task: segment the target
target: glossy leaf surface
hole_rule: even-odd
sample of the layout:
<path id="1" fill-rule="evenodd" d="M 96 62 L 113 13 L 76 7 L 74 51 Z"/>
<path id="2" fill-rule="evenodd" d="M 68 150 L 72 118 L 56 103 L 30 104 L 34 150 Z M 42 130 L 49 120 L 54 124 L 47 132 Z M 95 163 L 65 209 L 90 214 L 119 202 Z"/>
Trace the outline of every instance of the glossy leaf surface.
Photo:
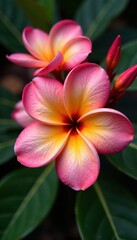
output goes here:
<path id="1" fill-rule="evenodd" d="M 130 42 L 129 42 L 123 46 L 120 60 L 119 64 L 116 70 L 117 73 L 119 74 L 126 70 L 128 68 L 136 64 L 137 64 L 137 40 L 135 40 Z M 128 89 L 129 90 L 137 90 L 137 77 L 136 79 Z"/>
<path id="2" fill-rule="evenodd" d="M 137 239 L 137 229 L 136 225 L 137 219 L 137 201 L 135 197 L 117 181 L 107 177 L 107 174 L 99 179 L 98 184 L 97 182 L 90 188 L 87 191 L 78 193 L 78 196 L 76 208 L 77 220 L 79 231 L 82 239 L 85 240 L 100 240 L 98 239 L 105 240 L 133 240 Z"/>
<path id="3" fill-rule="evenodd" d="M 0 119 L 0 133 L 3 132 L 7 131 L 11 129 L 13 130 L 14 129 L 20 129 L 20 127 L 14 120 L 10 119 Z"/>
<path id="4" fill-rule="evenodd" d="M 87 0 L 83 2 L 79 8 L 76 16 L 76 20 L 79 22 L 82 27 L 85 34 L 92 39 L 92 41 L 99 37 L 99 36 L 108 26 L 111 20 L 123 11 L 126 6 L 128 2 L 128 0 L 120 0 L 122 1 L 116 0 L 95 0 L 97 1 L 91 0 Z"/>
<path id="5" fill-rule="evenodd" d="M 29 22 L 25 16 L 22 11 L 18 6 L 15 0 L 9 1 L 11 0 L 3 0 L 5 1 L 0 1 L 0 42 L 8 49 L 12 51 L 24 51 L 24 46 L 23 48 L 21 34 L 24 27 L 29 24 Z"/>
<path id="6" fill-rule="evenodd" d="M 19 239 L 20 237 L 25 235 L 31 231 L 46 217 L 50 210 L 52 206 L 56 196 L 57 190 L 57 178 L 52 165 L 51 165 L 46 168 L 36 169 L 25 169 L 17 170 L 8 176 L 4 178 L 0 185 L 0 239 L 3 240 Z"/>
<path id="7" fill-rule="evenodd" d="M 11 132 L 4 133 L 0 131 L 0 165 L 8 161 L 13 157 L 15 156 L 14 149 L 14 144 L 19 133 L 19 132 L 16 131 L 14 132 L 11 131 Z"/>
<path id="8" fill-rule="evenodd" d="M 14 106 L 19 99 L 17 96 L 11 93 L 5 89 L 1 87 L 0 88 L 0 119 L 4 119 L 9 118 L 11 117 L 11 113 L 13 110 Z"/>
<path id="9" fill-rule="evenodd" d="M 55 1 L 53 0 L 35 0 L 37 1 L 29 0 L 16 0 L 19 5 L 22 9 L 30 21 L 33 26 L 36 27 L 41 28 L 48 31 L 50 26 L 51 26 L 53 20 L 55 7 Z"/>
<path id="10" fill-rule="evenodd" d="M 98 61 L 101 62 L 105 56 L 108 50 L 115 38 L 119 35 L 121 35 L 122 41 L 122 46 L 130 45 L 129 44 L 128 42 L 136 42 L 137 37 L 137 33 L 136 28 L 124 27 L 123 26 L 116 29 L 114 29 L 107 31 L 98 38 L 93 44 L 94 50 L 90 56 L 92 58 L 92 55 L 97 58 Z M 132 48 L 132 43 L 131 46 Z M 90 60 L 92 61 L 92 59 Z"/>
<path id="11" fill-rule="evenodd" d="M 14 144 L 16 139 L 20 132 L 22 128 L 13 120 L 11 118 L 11 113 L 13 110 L 15 104 L 18 100 L 18 98 L 17 96 L 12 94 L 8 91 L 3 88 L 0 88 L 0 165 L 8 161 L 13 157 L 15 156 L 14 151 Z"/>
<path id="12" fill-rule="evenodd" d="M 135 64 L 137 64 L 137 40 L 133 40 L 135 41 L 131 41 L 127 43 L 124 46 L 123 44 L 121 56 L 119 64 L 117 68 L 117 73 L 120 73 L 130 67 Z"/>

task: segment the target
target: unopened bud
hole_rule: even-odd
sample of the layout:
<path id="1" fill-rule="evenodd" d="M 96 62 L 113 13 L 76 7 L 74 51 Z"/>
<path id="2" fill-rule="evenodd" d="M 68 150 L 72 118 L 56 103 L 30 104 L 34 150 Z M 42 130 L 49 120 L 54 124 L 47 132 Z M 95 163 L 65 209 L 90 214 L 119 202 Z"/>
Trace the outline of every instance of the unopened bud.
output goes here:
<path id="1" fill-rule="evenodd" d="M 110 93 L 110 95 L 109 99 L 107 103 L 107 107 L 108 107 L 113 104 L 114 104 L 120 99 L 124 96 L 125 92 L 125 91 L 133 82 L 137 76 L 137 64 L 133 66 L 128 69 L 118 76 Z"/>
<path id="2" fill-rule="evenodd" d="M 137 64 L 133 66 L 128 69 L 121 74 L 120 74 L 116 80 L 114 85 L 114 89 L 118 91 L 118 92 L 122 92 L 126 90 L 133 82 L 137 76 Z"/>
<path id="3" fill-rule="evenodd" d="M 106 58 L 106 63 L 107 71 L 109 72 L 113 72 L 113 71 L 116 67 L 119 61 L 121 52 L 121 37 L 122 36 L 118 35 L 113 42 L 111 46 L 108 51 Z"/>

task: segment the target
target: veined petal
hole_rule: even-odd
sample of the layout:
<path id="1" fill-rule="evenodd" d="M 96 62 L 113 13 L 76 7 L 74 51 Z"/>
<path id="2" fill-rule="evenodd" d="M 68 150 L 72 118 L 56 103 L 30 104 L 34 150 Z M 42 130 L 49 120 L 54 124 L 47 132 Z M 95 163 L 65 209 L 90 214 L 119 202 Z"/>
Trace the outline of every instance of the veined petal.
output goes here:
<path id="1" fill-rule="evenodd" d="M 92 46 L 91 42 L 88 38 L 81 36 L 79 36 L 69 41 L 64 47 L 62 51 L 63 53 L 64 59 L 64 63 L 62 67 L 62 68 L 67 69 L 71 69 L 77 65 L 78 64 L 84 61 L 92 50 Z"/>
<path id="2" fill-rule="evenodd" d="M 93 144 L 97 151 L 98 152 L 104 154 L 109 154 L 119 152 L 119 151 L 124 149 L 133 139 L 134 131 L 133 127 L 131 123 L 126 116 L 121 113 L 118 111 L 111 109 L 105 108 L 100 109 L 94 110 L 89 113 L 81 118 L 80 121 L 82 121 L 83 125 L 82 129 L 81 130 L 81 134 L 89 141 Z"/>
<path id="3" fill-rule="evenodd" d="M 24 129 L 19 136 L 16 141 L 15 146 L 15 152 L 17 156 L 18 161 L 22 164 L 28 167 L 39 167 L 47 164 L 53 160 L 55 160 L 56 156 L 60 153 L 64 146 L 67 140 L 69 134 L 70 133 L 63 130 L 65 129 L 61 126 L 48 126 L 39 122 L 34 122 Z"/>
<path id="4" fill-rule="evenodd" d="M 45 67 L 46 63 L 46 61 L 37 60 L 37 59 L 28 54 L 20 53 L 14 53 L 16 54 L 12 54 L 8 56 L 8 55 L 6 56 L 8 60 L 9 60 L 14 63 L 20 66 L 27 67 L 37 68 L 38 67 Z"/>
<path id="5" fill-rule="evenodd" d="M 75 21 L 71 20 L 64 20 L 60 21 L 53 26 L 49 34 L 50 44 L 54 54 L 56 55 L 58 51 L 61 51 L 66 43 L 71 39 L 82 35 L 82 30 L 80 26 Z"/>
<path id="6" fill-rule="evenodd" d="M 35 77 L 37 75 L 43 75 L 53 71 L 53 70 L 58 69 L 63 60 L 63 56 L 61 52 L 58 52 L 58 53 L 47 66 L 43 68 L 37 69 L 34 73 Z"/>
<path id="7" fill-rule="evenodd" d="M 26 127 L 27 126 L 35 120 L 31 118 L 27 113 L 24 108 L 22 101 L 18 101 L 20 102 L 17 102 L 14 108 L 14 111 L 12 113 L 12 115 L 11 115 L 14 120 L 16 120 L 17 123 L 23 127 Z"/>
<path id="8" fill-rule="evenodd" d="M 90 144 L 88 145 L 81 137 L 78 133 L 74 133 L 76 134 L 70 134 L 70 135 L 66 144 L 62 151 L 58 156 L 56 162 L 56 167 L 57 173 L 62 182 L 67 185 L 73 189 L 78 190 L 85 190 L 95 182 L 98 176 L 99 171 L 100 167 L 100 164 L 98 155 L 94 147 Z"/>
<path id="9" fill-rule="evenodd" d="M 23 103 L 25 108 L 29 115 L 36 119 L 49 124 L 63 124 L 64 119 L 66 116 L 66 111 L 64 106 L 63 97 L 63 86 L 60 82 L 55 79 L 48 77 L 36 77 L 24 88 L 23 95 Z"/>
<path id="10" fill-rule="evenodd" d="M 90 63 L 84 63 L 79 65 L 72 70 L 71 71 L 66 78 L 64 85 L 64 96 L 66 108 L 68 112 L 69 115 L 72 116 L 76 115 L 78 117 L 83 115 L 94 109 L 102 107 L 105 105 L 109 96 L 110 90 L 110 80 L 109 82 L 108 76 L 104 69 L 102 69 L 99 65 Z"/>
<path id="11" fill-rule="evenodd" d="M 23 32 L 23 41 L 26 48 L 33 56 L 41 60 L 48 61 L 52 58 L 50 49 L 49 44 L 49 39 L 48 34 L 43 31 L 39 29 L 30 27 L 26 27 Z"/>

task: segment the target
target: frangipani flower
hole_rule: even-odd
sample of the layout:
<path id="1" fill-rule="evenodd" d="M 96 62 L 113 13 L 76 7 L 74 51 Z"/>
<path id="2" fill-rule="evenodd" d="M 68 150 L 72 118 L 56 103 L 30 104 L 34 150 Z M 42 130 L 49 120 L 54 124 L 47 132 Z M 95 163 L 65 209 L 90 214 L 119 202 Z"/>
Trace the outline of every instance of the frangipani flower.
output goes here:
<path id="1" fill-rule="evenodd" d="M 10 61 L 21 66 L 27 67 L 38 68 L 34 73 L 34 75 L 42 75 L 53 71 L 54 70 L 69 70 L 85 60 L 91 51 L 92 49 L 91 41 L 86 37 L 82 36 L 82 30 L 80 26 L 74 21 L 70 20 L 62 20 L 55 24 L 50 31 L 49 35 L 40 29 L 36 29 L 31 27 L 26 27 L 23 32 L 23 41 L 26 48 L 30 54 L 20 53 L 11 54 L 11 55 L 7 57 Z"/>
<path id="2" fill-rule="evenodd" d="M 11 115 L 11 116 L 17 123 L 23 127 L 26 127 L 27 126 L 34 121 L 27 113 L 24 108 L 22 101 L 20 101 L 16 103 L 13 111 Z"/>
<path id="3" fill-rule="evenodd" d="M 99 174 L 100 164 L 98 153 L 107 154 L 118 152 L 126 147 L 133 140 L 133 128 L 131 123 L 123 114 L 118 111 L 104 107 L 108 99 L 110 92 L 110 82 L 106 73 L 100 66 L 90 63 L 85 63 L 76 67 L 68 74 L 63 85 L 58 81 L 49 77 L 37 77 L 25 87 L 23 95 L 23 103 L 29 115 L 33 117 L 35 121 L 23 130 L 17 139 L 15 146 L 15 151 L 19 162 L 28 167 L 39 167 L 47 164 L 56 159 L 56 167 L 57 173 L 62 182 L 76 190 L 83 190 L 87 188 L 95 182 Z"/>

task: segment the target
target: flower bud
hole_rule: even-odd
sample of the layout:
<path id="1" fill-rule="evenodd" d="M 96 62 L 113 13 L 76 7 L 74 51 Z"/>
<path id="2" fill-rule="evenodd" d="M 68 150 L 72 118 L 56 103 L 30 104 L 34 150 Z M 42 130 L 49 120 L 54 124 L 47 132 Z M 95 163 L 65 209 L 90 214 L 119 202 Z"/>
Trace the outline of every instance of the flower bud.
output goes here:
<path id="1" fill-rule="evenodd" d="M 116 67 L 118 63 L 120 58 L 121 48 L 121 37 L 122 36 L 118 35 L 113 42 L 111 46 L 108 51 L 106 58 L 106 63 L 107 71 L 112 73 L 113 71 Z"/>
<path id="2" fill-rule="evenodd" d="M 113 104 L 114 104 L 120 99 L 124 96 L 125 92 L 125 91 L 133 82 L 137 76 L 137 64 L 133 66 L 128 69 L 118 76 L 110 93 L 110 95 L 109 99 L 107 103 L 107 107 L 108 107 Z"/>
<path id="3" fill-rule="evenodd" d="M 129 68 L 121 74 L 119 76 L 116 80 L 114 85 L 114 89 L 118 91 L 118 92 L 122 92 L 126 90 L 133 82 L 137 76 L 137 64 Z"/>

